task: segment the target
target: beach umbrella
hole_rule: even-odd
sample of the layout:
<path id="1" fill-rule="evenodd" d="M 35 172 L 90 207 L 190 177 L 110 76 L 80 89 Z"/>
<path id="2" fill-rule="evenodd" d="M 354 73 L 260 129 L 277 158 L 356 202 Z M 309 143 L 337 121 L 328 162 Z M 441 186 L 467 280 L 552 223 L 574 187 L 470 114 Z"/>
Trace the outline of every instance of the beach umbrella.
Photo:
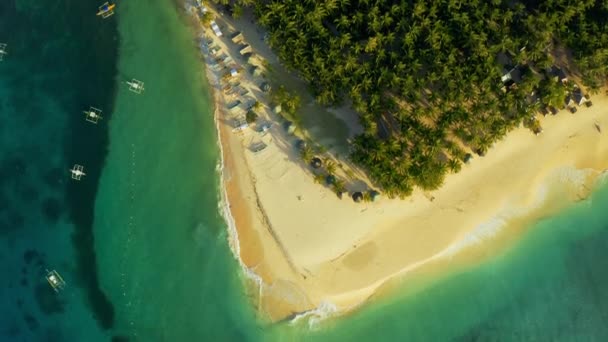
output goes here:
<path id="1" fill-rule="evenodd" d="M 463 159 L 464 163 L 468 163 L 472 158 L 472 155 L 470 153 L 466 153 Z"/>
<path id="2" fill-rule="evenodd" d="M 352 195 L 353 200 L 358 203 L 362 201 L 363 199 L 363 194 L 360 192 L 354 192 Z"/>
<path id="3" fill-rule="evenodd" d="M 370 190 L 369 192 L 371 200 L 374 201 L 375 201 L 380 197 L 380 193 L 378 191 L 374 190 Z"/>
<path id="4" fill-rule="evenodd" d="M 303 139 L 298 139 L 295 144 L 297 149 L 302 150 L 306 148 L 307 146 L 307 145 L 306 141 L 302 140 Z"/>
<path id="5" fill-rule="evenodd" d="M 327 185 L 331 185 L 335 183 L 336 179 L 337 178 L 333 175 L 327 175 L 325 179 Z"/>
<path id="6" fill-rule="evenodd" d="M 322 165 L 322 160 L 320 158 L 316 157 L 311 160 L 311 166 L 316 169 L 320 168 Z"/>

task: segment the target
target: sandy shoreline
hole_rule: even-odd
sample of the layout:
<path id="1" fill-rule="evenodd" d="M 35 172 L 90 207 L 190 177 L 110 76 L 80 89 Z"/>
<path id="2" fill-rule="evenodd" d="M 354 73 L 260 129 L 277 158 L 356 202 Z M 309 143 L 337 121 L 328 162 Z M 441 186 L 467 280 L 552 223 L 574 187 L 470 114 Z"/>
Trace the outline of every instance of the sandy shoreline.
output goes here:
<path id="1" fill-rule="evenodd" d="M 588 196 L 598 175 L 608 167 L 608 99 L 599 95 L 593 96 L 594 107 L 581 109 L 573 115 L 565 111 L 541 120 L 545 133 L 537 137 L 523 127 L 515 130 L 489 150 L 487 156 L 475 159 L 458 174 L 448 176 L 442 188 L 429 194 L 418 191 L 404 201 L 382 198 L 379 202 L 358 204 L 347 197 L 340 200 L 328 189 L 315 183 L 293 147 L 294 139 L 275 124 L 269 131 L 268 148 L 254 155 L 246 146 L 257 133 L 236 134 L 226 117 L 226 102 L 220 90 L 214 87 L 215 115 L 222 155 L 222 187 L 232 248 L 246 272 L 256 283 L 258 312 L 274 321 L 311 311 L 312 315 L 323 316 L 336 311 L 345 312 L 362 304 L 380 289 L 392 288 L 391 280 L 402 281 L 405 275 L 417 272 L 443 272 L 460 265 L 478 263 L 481 256 L 492 256 L 489 246 L 503 246 L 508 241 L 515 241 L 529 223 L 556 212 L 564 205 Z M 229 51 L 229 38 L 223 37 L 220 46 Z M 206 68 L 210 84 L 215 82 L 214 72 Z M 598 124 L 607 132 L 597 133 L 594 123 Z"/>

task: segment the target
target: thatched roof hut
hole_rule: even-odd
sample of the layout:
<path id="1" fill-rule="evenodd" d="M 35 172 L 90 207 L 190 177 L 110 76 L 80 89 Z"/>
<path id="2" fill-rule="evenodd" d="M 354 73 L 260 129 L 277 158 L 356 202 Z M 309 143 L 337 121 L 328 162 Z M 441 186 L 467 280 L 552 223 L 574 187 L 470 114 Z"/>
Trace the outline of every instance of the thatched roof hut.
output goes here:
<path id="1" fill-rule="evenodd" d="M 363 199 L 363 194 L 360 192 L 354 192 L 351 197 L 352 197 L 355 202 L 358 203 L 362 201 Z"/>

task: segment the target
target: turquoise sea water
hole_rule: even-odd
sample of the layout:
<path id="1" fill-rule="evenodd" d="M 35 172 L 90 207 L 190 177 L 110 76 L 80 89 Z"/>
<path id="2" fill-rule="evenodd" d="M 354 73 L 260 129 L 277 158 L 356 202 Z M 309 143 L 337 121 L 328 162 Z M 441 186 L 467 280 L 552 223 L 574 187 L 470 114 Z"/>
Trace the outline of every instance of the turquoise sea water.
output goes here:
<path id="1" fill-rule="evenodd" d="M 9 42 L 9 54 L 0 65 L 0 272 L 5 275 L 0 282 L 0 299 L 5 309 L 0 315 L 0 341 L 413 341 L 608 341 L 608 187 L 604 186 L 592 198 L 535 225 L 515 246 L 486 263 L 440 278 L 415 295 L 377 302 L 347 317 L 309 331 L 307 326 L 273 325 L 258 322 L 243 285 L 243 277 L 227 246 L 226 228 L 218 209 L 218 153 L 208 87 L 201 72 L 197 43 L 185 22 L 182 6 L 166 0 L 128 0 L 117 2 L 118 14 L 104 22 L 93 16 L 98 4 L 90 1 L 63 0 L 49 1 L 7 0 L 0 2 L 0 42 Z M 44 268 L 56 268 L 69 283 L 65 291 L 55 295 L 43 279 Z M 104 110 L 104 119 L 97 127 L 84 122 L 81 111 L 92 104 Z M 70 182 L 67 171 L 75 162 L 86 166 L 87 175 L 81 183 Z M 123 82 L 133 77 L 145 82 L 146 91 L 140 96 L 129 92 Z"/>

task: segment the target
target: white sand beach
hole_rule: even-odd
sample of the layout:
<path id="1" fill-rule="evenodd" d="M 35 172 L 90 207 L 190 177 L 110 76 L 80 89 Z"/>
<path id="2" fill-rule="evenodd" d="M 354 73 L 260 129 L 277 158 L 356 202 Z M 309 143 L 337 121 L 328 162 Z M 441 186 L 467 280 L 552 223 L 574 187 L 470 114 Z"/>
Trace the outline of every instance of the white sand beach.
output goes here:
<path id="1" fill-rule="evenodd" d="M 598 176 L 608 168 L 608 97 L 597 95 L 592 97 L 593 107 L 581 106 L 575 115 L 563 110 L 558 115 L 539 118 L 545 131 L 537 137 L 524 127 L 518 128 L 492 147 L 484 157 L 476 157 L 459 172 L 448 176 L 443 187 L 431 193 L 416 192 L 405 200 L 382 198 L 375 202 L 357 203 L 347 196 L 340 200 L 329 188 L 315 183 L 308 166 L 302 162 L 294 145 L 297 137 L 287 134 L 266 105 L 260 120 L 272 124 L 266 132 L 258 132 L 255 125 L 235 133 L 234 116 L 226 107 L 234 98 L 221 93 L 223 85 L 215 88 L 216 110 L 224 164 L 223 181 L 238 235 L 239 256 L 244 266 L 261 277 L 263 284 L 256 302 L 261 313 L 274 321 L 320 307 L 345 312 L 363 303 L 391 279 L 406 280 L 410 272 L 428 267 L 450 267 L 460 259 L 478 263 L 480 258 L 467 258 L 468 247 L 481 243 L 497 243 L 513 239 L 522 230 L 514 228 L 514 222 L 528 222 L 552 213 L 559 207 L 587 196 Z M 216 46 L 239 65 L 238 46 L 231 42 L 229 32 L 241 31 L 255 52 L 262 43 L 255 28 L 242 19 L 236 28 L 219 16 L 217 21 L 225 36 L 217 38 L 209 29 L 205 31 L 212 40 L 211 45 Z M 261 80 L 243 69 L 238 79 L 240 88 L 250 90 L 246 97 L 268 104 L 268 95 L 258 90 Z M 213 83 L 224 69 L 210 67 L 208 74 Z M 262 141 L 267 147 L 255 154 L 250 147 Z M 350 190 L 368 181 L 355 172 L 360 182 L 353 180 Z"/>

